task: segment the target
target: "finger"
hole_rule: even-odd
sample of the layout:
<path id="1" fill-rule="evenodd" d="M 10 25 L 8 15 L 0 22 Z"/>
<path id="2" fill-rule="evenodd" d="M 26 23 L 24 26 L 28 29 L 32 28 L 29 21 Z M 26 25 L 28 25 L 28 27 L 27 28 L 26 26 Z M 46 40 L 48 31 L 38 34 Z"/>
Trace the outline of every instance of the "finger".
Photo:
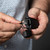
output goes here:
<path id="1" fill-rule="evenodd" d="M 6 32 L 4 31 L 8 32 L 6 31 L 16 31 L 20 29 L 21 28 L 21 24 L 18 24 L 6 23 L 2 21 L 0 21 L 0 31 Z"/>
<path id="2" fill-rule="evenodd" d="M 29 17 L 37 19 L 38 15 L 39 17 L 40 11 L 41 10 L 34 8 L 33 8 L 29 10 L 28 15 Z"/>
<path id="3" fill-rule="evenodd" d="M 15 32 L 0 32 L 0 39 L 3 38 L 1 39 L 7 38 L 11 38 L 14 34 L 15 36 Z"/>
<path id="4" fill-rule="evenodd" d="M 14 18 L 3 13 L 0 13 L 0 18 L 7 22 L 14 23 L 21 23 L 21 22 L 15 19 Z"/>
<path id="5" fill-rule="evenodd" d="M 41 33 L 38 35 L 33 35 L 30 37 L 25 39 L 33 39 L 38 40 L 41 36 L 42 38 L 42 36 L 44 33 L 45 32 Z"/>
<path id="6" fill-rule="evenodd" d="M 33 39 L 37 40 L 41 37 L 42 37 L 43 34 L 38 34 L 40 35 L 34 35 L 28 38 L 25 39 Z"/>
<path id="7" fill-rule="evenodd" d="M 8 39 L 9 41 L 9 38 L 5 38 L 5 39 L 0 38 L 0 44 L 2 44 L 2 43 L 7 41 Z"/>
<path id="8" fill-rule="evenodd" d="M 38 35 L 34 35 L 33 37 L 36 41 L 37 40 L 41 37 L 42 37 L 43 33 L 42 33 Z"/>
<path id="9" fill-rule="evenodd" d="M 39 17 L 38 15 L 39 23 L 39 27 L 36 29 L 32 29 L 32 33 L 35 34 L 39 34 L 43 32 L 46 28 L 48 23 L 48 18 L 46 14 L 42 12 L 41 13 Z"/>
<path id="10" fill-rule="evenodd" d="M 33 39 L 37 40 L 41 37 L 43 37 L 41 36 L 45 33 L 41 33 L 38 35 L 33 35 L 30 37 L 25 39 Z"/>

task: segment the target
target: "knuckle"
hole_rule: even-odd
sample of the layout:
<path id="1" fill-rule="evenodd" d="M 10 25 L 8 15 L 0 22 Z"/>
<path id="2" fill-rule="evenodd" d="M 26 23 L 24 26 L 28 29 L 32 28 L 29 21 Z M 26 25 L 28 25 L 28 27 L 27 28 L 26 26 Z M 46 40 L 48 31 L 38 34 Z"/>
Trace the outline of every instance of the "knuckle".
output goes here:
<path id="1" fill-rule="evenodd" d="M 15 32 L 12 32 L 12 36 L 15 35 Z"/>
<path id="2" fill-rule="evenodd" d="M 5 35 L 5 37 L 10 38 L 16 33 L 14 32 L 9 32 L 9 33 Z"/>
<path id="3" fill-rule="evenodd" d="M 0 23 L 0 32 L 3 28 L 3 24 Z"/>
<path id="4" fill-rule="evenodd" d="M 3 27 L 0 25 L 0 31 L 1 31 Z"/>
<path id="5" fill-rule="evenodd" d="M 4 26 L 0 25 L 0 31 L 4 28 L 2 27 Z"/>
<path id="6" fill-rule="evenodd" d="M 3 28 L 3 23 L 4 22 L 0 21 L 0 32 Z"/>
<path id="7" fill-rule="evenodd" d="M 9 35 L 5 36 L 8 38 L 12 38 L 13 36 L 14 34 L 15 36 L 15 32 L 10 32 Z"/>
<path id="8" fill-rule="evenodd" d="M 14 25 L 12 25 L 12 30 L 15 30 L 16 26 Z"/>
<path id="9" fill-rule="evenodd" d="M 3 38 L 5 35 L 6 34 L 0 33 L 0 38 Z"/>
<path id="10" fill-rule="evenodd" d="M 12 28 L 14 31 L 18 30 L 19 29 L 19 25 L 18 24 L 14 24 Z"/>

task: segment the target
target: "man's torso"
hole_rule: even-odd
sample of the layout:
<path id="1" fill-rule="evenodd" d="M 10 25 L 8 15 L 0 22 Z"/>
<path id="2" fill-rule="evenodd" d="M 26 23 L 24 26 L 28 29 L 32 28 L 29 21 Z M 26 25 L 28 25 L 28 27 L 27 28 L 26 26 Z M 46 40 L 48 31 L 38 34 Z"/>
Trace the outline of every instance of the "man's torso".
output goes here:
<path id="1" fill-rule="evenodd" d="M 28 2 L 27 1 L 29 0 L 0 0 L 0 12 L 4 13 L 15 18 L 17 18 L 15 19 L 21 21 L 25 13 L 26 6 Z M 0 50 L 31 50 L 32 48 L 32 40 L 31 39 L 27 39 L 23 38 L 24 37 L 20 34 L 19 30 L 11 39 L 1 45 L 0 46 Z M 30 43 L 31 43 L 31 44 L 30 45 Z"/>

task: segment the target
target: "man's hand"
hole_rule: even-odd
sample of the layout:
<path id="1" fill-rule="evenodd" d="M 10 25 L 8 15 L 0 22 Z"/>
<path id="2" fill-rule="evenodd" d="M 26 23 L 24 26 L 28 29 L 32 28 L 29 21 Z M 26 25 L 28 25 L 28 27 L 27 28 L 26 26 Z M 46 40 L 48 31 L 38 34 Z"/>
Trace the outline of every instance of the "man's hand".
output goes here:
<path id="1" fill-rule="evenodd" d="M 10 39 L 17 31 L 18 30 L 20 29 L 21 25 L 19 24 L 20 22 L 14 19 L 14 18 L 3 13 L 0 13 L 0 44 Z"/>
<path id="2" fill-rule="evenodd" d="M 45 30 L 47 26 L 48 22 L 48 17 L 46 13 L 36 8 L 31 8 L 28 13 L 29 17 L 37 19 L 39 22 L 39 27 L 36 29 L 32 29 L 32 33 L 34 35 L 30 38 L 34 37 L 32 38 L 39 39 L 43 34 L 43 33 Z"/>

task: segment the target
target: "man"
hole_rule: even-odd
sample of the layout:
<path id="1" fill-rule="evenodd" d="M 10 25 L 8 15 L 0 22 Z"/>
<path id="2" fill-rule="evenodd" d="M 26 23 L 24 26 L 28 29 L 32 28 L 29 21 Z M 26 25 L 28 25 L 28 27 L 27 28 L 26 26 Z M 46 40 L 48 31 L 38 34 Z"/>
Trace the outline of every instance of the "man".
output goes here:
<path id="1" fill-rule="evenodd" d="M 22 23 L 20 22 L 22 19 L 25 13 L 26 7 L 27 6 L 28 0 L 0 0 L 0 43 L 1 45 L 0 45 L 0 50 L 32 50 L 32 39 L 26 39 L 20 34 L 19 30 L 21 28 L 21 24 L 20 23 Z M 48 0 L 34 0 L 34 2 L 32 0 L 33 3 L 30 10 L 28 11 L 28 15 L 29 17 L 37 19 L 39 21 L 39 27 L 37 29 L 32 29 L 32 33 L 33 34 L 32 37 L 29 38 L 35 38 L 35 39 L 39 39 L 44 34 L 42 33 L 45 29 L 48 23 L 48 16 L 47 16 L 47 13 L 48 13 L 48 7 L 49 7 L 48 4 L 49 3 Z M 38 19 L 37 18 L 38 18 Z M 18 32 L 17 31 L 18 31 Z M 16 32 L 17 32 L 17 33 Z"/>

